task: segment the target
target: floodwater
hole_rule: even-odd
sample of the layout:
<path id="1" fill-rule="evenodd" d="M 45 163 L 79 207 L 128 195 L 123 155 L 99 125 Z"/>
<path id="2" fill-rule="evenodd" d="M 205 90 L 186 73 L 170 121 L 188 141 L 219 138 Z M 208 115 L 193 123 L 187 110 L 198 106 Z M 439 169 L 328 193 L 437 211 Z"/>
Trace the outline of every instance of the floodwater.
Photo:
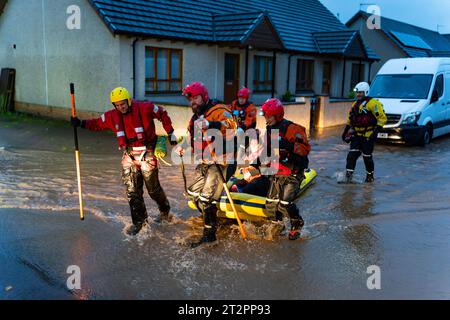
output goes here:
<path id="1" fill-rule="evenodd" d="M 78 217 L 78 199 L 73 148 L 73 130 L 68 126 L 39 123 L 13 122 L 0 118 L 0 269 L 0 299 L 348 299 L 450 299 L 450 137 L 439 138 L 426 148 L 389 145 L 377 145 L 375 153 L 376 181 L 373 185 L 358 183 L 347 185 L 337 183 L 343 174 L 348 146 L 340 142 L 340 128 L 313 135 L 310 165 L 319 172 L 316 182 L 297 203 L 306 222 L 304 240 L 293 242 L 270 232 L 269 227 L 245 224 L 253 239 L 243 242 L 235 225 L 224 225 L 219 231 L 220 244 L 211 248 L 188 249 L 185 242 L 201 232 L 197 213 L 189 209 L 183 195 L 183 182 L 179 167 L 161 165 L 160 180 L 169 198 L 175 218 L 175 223 L 159 225 L 153 223 L 135 238 L 127 237 L 123 231 L 131 220 L 120 176 L 120 153 L 111 134 L 80 131 L 81 163 L 86 220 L 82 223 Z M 66 288 L 67 268 L 73 264 L 81 269 L 81 290 L 70 290 Z M 374 265 L 379 267 L 381 289 L 369 290 L 367 268 Z M 361 158 L 357 167 L 356 181 L 363 182 L 364 166 Z M 146 196 L 149 217 L 157 217 L 156 207 Z M 188 182 L 192 179 L 193 166 L 187 166 Z"/>

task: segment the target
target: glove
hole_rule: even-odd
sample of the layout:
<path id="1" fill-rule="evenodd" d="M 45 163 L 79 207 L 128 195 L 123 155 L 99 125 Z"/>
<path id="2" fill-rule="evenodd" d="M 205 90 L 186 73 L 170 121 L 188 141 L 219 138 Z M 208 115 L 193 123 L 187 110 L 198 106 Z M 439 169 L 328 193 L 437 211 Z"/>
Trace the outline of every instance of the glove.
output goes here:
<path id="1" fill-rule="evenodd" d="M 203 117 L 195 121 L 195 124 L 196 128 L 200 129 L 201 130 L 207 130 L 209 127 L 209 122 L 205 119 Z"/>
<path id="2" fill-rule="evenodd" d="M 384 128 L 380 126 L 376 126 L 373 132 L 373 136 L 372 134 L 371 139 L 376 140 L 378 136 L 378 133 Z"/>
<path id="3" fill-rule="evenodd" d="M 280 161 L 284 162 L 288 160 L 289 158 L 290 152 L 288 150 L 284 149 L 280 149 L 279 152 Z"/>
<path id="4" fill-rule="evenodd" d="M 355 131 L 354 131 L 351 129 L 346 135 L 344 141 L 344 142 L 349 144 L 349 142 L 350 144 L 355 135 Z"/>
<path id="5" fill-rule="evenodd" d="M 288 141 L 284 139 L 279 139 L 279 145 L 280 153 L 283 149 L 289 152 L 293 152 L 294 150 L 294 143 Z"/>
<path id="6" fill-rule="evenodd" d="M 352 136 L 348 134 L 350 133 L 349 132 L 351 128 L 351 127 L 347 125 L 345 128 L 343 133 L 342 134 L 342 141 L 348 144 L 349 142 L 350 144 L 351 140 Z"/>
<path id="7" fill-rule="evenodd" d="M 185 149 L 184 149 L 179 145 L 177 145 L 173 150 L 174 153 L 180 156 L 180 157 L 184 155 L 185 151 Z"/>
<path id="8" fill-rule="evenodd" d="M 168 137 L 170 145 L 175 146 L 178 144 L 178 140 L 176 136 L 172 133 L 168 135 Z"/>
<path id="9" fill-rule="evenodd" d="M 80 127 L 81 127 L 82 123 L 82 122 L 79 118 L 75 117 L 71 117 L 70 120 L 71 125 L 75 128 Z"/>

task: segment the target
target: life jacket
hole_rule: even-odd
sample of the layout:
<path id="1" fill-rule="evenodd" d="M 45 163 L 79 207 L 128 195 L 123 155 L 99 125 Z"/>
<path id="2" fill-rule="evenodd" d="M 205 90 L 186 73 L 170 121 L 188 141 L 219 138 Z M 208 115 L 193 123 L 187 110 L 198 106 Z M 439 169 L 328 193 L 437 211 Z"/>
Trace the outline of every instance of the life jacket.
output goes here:
<path id="1" fill-rule="evenodd" d="M 298 155 L 303 157 L 308 156 L 311 150 L 311 146 L 308 141 L 306 130 L 303 126 L 294 123 L 288 120 L 283 119 L 281 123 L 281 127 L 280 134 L 281 138 L 286 140 L 294 144 L 294 153 Z"/>
<path id="2" fill-rule="evenodd" d="M 245 128 L 245 130 L 252 129 L 256 129 L 256 110 L 251 102 L 247 101 L 244 105 L 240 105 L 237 99 L 232 102 L 231 108 L 234 117 L 237 123 L 238 127 Z M 246 125 L 246 121 L 248 117 L 254 117 L 254 119 L 251 124 L 247 127 Z"/>
<path id="3" fill-rule="evenodd" d="M 139 107 L 131 105 L 129 113 L 123 114 L 119 111 L 113 109 L 112 119 L 115 130 L 117 136 L 119 147 L 131 147 L 137 149 L 146 147 L 147 140 L 142 121 Z"/>
<path id="4" fill-rule="evenodd" d="M 281 154 L 281 151 L 277 171 L 277 175 L 284 175 L 297 174 L 303 172 L 304 169 L 308 168 L 309 164 L 308 156 L 311 150 L 311 146 L 308 141 L 306 130 L 303 126 L 296 124 L 289 120 L 283 119 L 274 129 L 278 129 L 280 138 L 294 144 L 293 152 L 286 151 Z"/>
<path id="5" fill-rule="evenodd" d="M 156 133 L 154 119 L 161 121 L 164 129 L 168 134 L 172 133 L 173 129 L 171 120 L 164 108 L 157 106 L 150 102 L 140 101 L 133 101 L 127 114 L 123 114 L 115 109 L 112 109 L 106 112 L 99 118 L 86 120 L 85 124 L 85 128 L 92 131 L 112 130 L 116 135 L 118 142 L 120 148 L 135 149 L 143 151 L 145 146 L 147 151 L 154 151 L 158 137 Z"/>
<path id="6" fill-rule="evenodd" d="M 208 147 L 208 145 L 212 143 L 207 136 L 206 131 L 202 131 L 202 138 L 195 136 L 195 131 L 194 122 L 202 117 L 209 122 L 227 122 L 232 121 L 234 125 L 232 129 L 236 128 L 235 122 L 232 116 L 231 110 L 225 105 L 221 104 L 216 104 L 212 101 L 209 101 L 204 113 L 199 115 L 195 114 L 192 116 L 189 122 L 188 129 L 191 139 L 191 144 L 194 152 L 203 153 Z M 224 138 L 223 145 L 223 155 L 227 154 L 226 153 L 226 149 L 227 141 L 234 138 L 234 135 L 230 135 L 227 129 L 221 128 L 221 132 Z M 199 153 L 194 157 L 199 158 L 203 157 Z"/>
<path id="7" fill-rule="evenodd" d="M 366 105 L 373 98 L 367 97 L 365 99 L 357 101 L 353 106 L 350 112 L 350 123 L 352 127 L 357 128 L 365 128 L 369 129 L 374 127 L 378 123 L 376 118 L 371 111 L 367 110 Z"/>
<path id="8" fill-rule="evenodd" d="M 194 125 L 196 120 L 200 119 L 200 115 L 194 114 L 191 118 L 188 125 L 188 131 L 190 135 L 192 151 L 195 152 L 202 152 L 206 149 L 207 145 L 207 143 L 206 138 L 205 140 L 202 134 L 202 138 L 195 134 L 195 127 Z"/>

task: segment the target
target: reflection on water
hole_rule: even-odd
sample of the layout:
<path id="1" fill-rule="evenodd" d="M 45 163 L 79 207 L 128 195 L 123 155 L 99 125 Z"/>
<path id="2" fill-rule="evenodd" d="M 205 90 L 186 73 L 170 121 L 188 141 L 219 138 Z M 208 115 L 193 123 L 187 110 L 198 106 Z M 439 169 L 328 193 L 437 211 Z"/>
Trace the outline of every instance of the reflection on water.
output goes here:
<path id="1" fill-rule="evenodd" d="M 373 188 L 365 185 L 355 185 L 355 187 L 346 189 L 342 194 L 341 210 L 344 218 L 350 220 L 365 218 L 373 215 L 372 209 L 374 205 L 373 192 Z M 376 241 L 376 236 L 369 224 L 361 224 L 359 225 L 351 226 L 344 230 L 343 235 L 346 240 L 356 249 L 360 255 L 364 255 L 368 253 L 372 253 L 376 247 L 374 241 Z"/>

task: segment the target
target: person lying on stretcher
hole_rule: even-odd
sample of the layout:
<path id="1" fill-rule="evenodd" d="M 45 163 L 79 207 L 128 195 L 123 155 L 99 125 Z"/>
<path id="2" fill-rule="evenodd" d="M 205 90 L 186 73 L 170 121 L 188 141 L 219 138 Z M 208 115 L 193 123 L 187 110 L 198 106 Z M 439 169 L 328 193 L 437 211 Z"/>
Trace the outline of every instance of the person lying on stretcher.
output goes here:
<path id="1" fill-rule="evenodd" d="M 236 177 L 231 177 L 230 181 L 233 185 L 229 188 L 231 192 L 235 192 L 249 194 L 258 196 L 262 197 L 266 197 L 270 186 L 270 180 L 265 176 L 261 175 L 260 170 L 253 166 L 249 166 L 241 169 L 240 172 L 243 177 L 241 180 Z"/>

